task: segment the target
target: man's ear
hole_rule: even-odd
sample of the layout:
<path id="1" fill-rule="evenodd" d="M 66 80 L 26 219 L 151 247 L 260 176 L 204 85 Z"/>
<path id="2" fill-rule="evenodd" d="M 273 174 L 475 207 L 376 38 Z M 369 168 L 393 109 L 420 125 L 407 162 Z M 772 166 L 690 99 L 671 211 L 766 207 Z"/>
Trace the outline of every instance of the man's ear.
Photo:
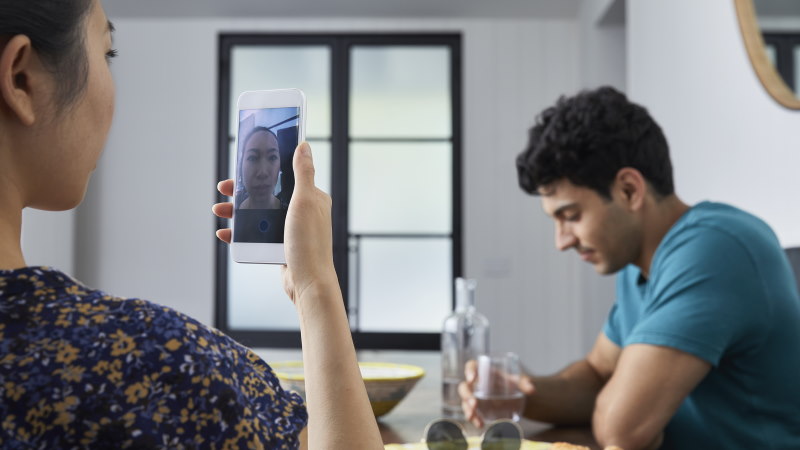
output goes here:
<path id="1" fill-rule="evenodd" d="M 647 192 L 648 185 L 643 175 L 636 169 L 630 167 L 626 167 L 619 170 L 615 179 L 614 187 L 622 197 L 623 200 L 630 210 L 634 211 L 640 209 L 644 203 Z"/>
<path id="2" fill-rule="evenodd" d="M 38 62 L 29 37 L 22 35 L 16 35 L 9 40 L 0 52 L 0 94 L 7 110 L 23 124 L 29 126 L 35 122 L 36 118 L 34 98 L 36 83 L 36 78 L 40 72 L 36 70 Z"/>

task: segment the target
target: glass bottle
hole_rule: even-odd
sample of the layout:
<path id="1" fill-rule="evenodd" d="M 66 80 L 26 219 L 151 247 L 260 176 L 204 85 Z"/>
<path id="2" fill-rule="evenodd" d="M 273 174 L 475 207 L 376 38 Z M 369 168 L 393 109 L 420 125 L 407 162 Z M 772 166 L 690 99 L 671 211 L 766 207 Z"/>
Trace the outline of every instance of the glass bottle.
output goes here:
<path id="1" fill-rule="evenodd" d="M 475 294 L 477 282 L 473 279 L 456 278 L 455 282 L 456 304 L 455 311 L 445 319 L 441 336 L 443 413 L 445 417 L 463 419 L 463 414 L 460 397 L 458 393 L 458 384 L 465 379 L 464 368 L 467 362 L 489 352 L 489 324 L 487 319 L 475 309 Z"/>

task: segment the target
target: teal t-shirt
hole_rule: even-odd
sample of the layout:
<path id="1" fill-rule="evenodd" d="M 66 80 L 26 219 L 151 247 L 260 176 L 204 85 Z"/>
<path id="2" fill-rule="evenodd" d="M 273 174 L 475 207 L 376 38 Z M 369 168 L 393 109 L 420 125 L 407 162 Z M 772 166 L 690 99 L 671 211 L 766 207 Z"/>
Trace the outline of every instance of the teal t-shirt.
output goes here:
<path id="1" fill-rule="evenodd" d="M 761 220 L 741 210 L 724 204 L 703 202 L 688 210 L 666 234 L 653 257 L 649 279 L 644 279 L 636 266 L 627 266 L 617 277 L 617 300 L 603 329 L 607 337 L 621 348 L 633 344 L 649 344 L 674 348 L 699 357 L 712 365 L 711 371 L 684 401 L 666 428 L 664 448 L 800 449 L 800 295 L 787 258 L 772 230 Z"/>

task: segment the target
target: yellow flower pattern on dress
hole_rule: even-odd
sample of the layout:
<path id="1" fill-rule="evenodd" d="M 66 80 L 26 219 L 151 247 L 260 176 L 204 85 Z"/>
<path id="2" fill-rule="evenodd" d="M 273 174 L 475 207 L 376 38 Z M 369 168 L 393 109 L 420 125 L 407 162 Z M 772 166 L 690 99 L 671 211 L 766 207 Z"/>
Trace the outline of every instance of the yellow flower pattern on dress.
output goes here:
<path id="1" fill-rule="evenodd" d="M 271 368 L 253 352 L 219 332 L 169 308 L 138 299 L 120 299 L 89 288 L 58 271 L 40 266 L 0 272 L 0 448 L 96 448 L 231 449 L 298 448 L 298 435 L 307 424 L 307 412 L 299 395 L 282 390 Z"/>

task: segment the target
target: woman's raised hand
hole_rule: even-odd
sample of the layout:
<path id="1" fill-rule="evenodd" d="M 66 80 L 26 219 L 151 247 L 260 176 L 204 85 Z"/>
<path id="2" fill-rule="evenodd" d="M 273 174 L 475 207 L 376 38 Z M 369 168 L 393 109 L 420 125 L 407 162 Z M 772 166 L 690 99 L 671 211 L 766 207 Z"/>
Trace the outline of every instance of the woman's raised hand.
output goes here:
<path id="1" fill-rule="evenodd" d="M 302 142 L 294 152 L 293 165 L 295 176 L 295 185 L 286 219 L 284 240 L 286 260 L 286 265 L 283 269 L 283 282 L 286 293 L 295 302 L 311 287 L 322 284 L 329 290 L 332 283 L 338 289 L 337 280 L 333 264 L 332 243 L 331 200 L 329 196 L 317 188 L 314 183 L 315 172 L 311 150 L 307 142 Z M 220 218 L 232 218 L 233 206 L 231 202 L 213 204 L 212 212 Z M 226 196 L 233 196 L 234 184 L 232 178 L 220 182 L 217 187 L 220 193 Z M 224 228 L 216 231 L 217 237 L 227 243 L 231 242 L 231 228 Z"/>
<path id="2" fill-rule="evenodd" d="M 322 290 L 339 289 L 333 262 L 331 209 L 331 198 L 315 186 L 314 180 L 315 170 L 310 146 L 304 141 L 296 149 L 293 160 L 293 165 L 295 176 L 295 185 L 287 215 L 285 227 L 285 245 L 286 265 L 283 270 L 283 282 L 286 293 L 296 303 L 309 288 L 316 286 L 324 286 Z"/>

